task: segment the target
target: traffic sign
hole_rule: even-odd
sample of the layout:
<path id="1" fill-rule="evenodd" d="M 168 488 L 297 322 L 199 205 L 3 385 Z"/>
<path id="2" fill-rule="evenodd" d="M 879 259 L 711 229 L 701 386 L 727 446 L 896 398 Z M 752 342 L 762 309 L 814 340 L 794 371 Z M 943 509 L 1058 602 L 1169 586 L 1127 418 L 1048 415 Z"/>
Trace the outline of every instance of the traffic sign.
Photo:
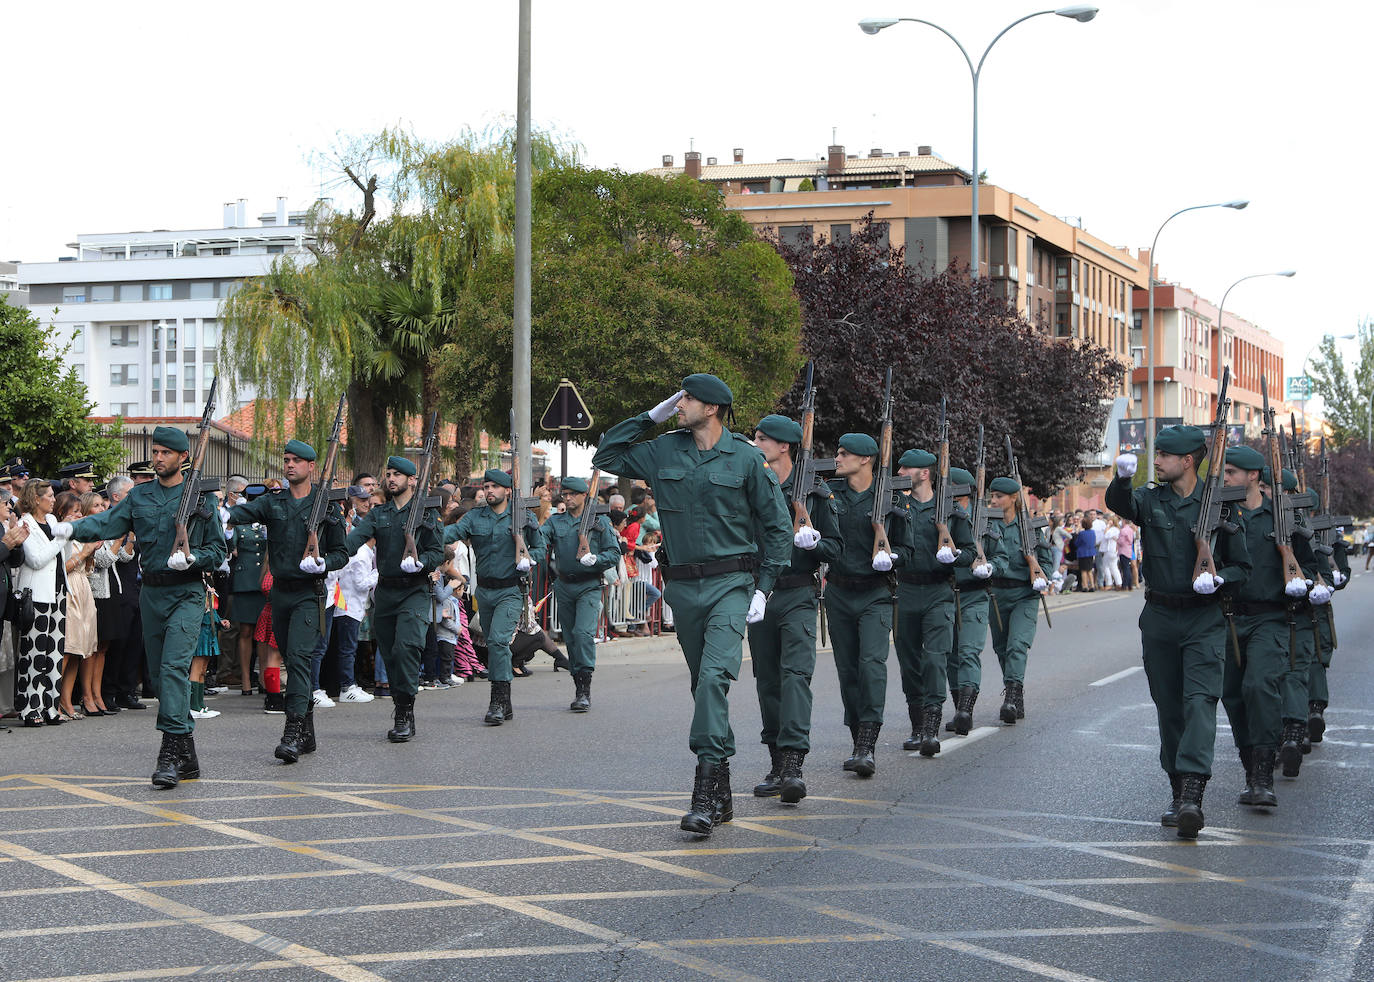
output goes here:
<path id="1" fill-rule="evenodd" d="M 593 424 L 593 417 L 583 401 L 574 384 L 566 378 L 562 378 L 556 391 L 540 421 L 540 427 L 546 431 L 563 430 L 589 430 Z"/>
<path id="2" fill-rule="evenodd" d="M 1286 377 L 1286 386 L 1285 401 L 1306 401 L 1312 395 L 1312 381 L 1310 377 L 1305 375 Z"/>

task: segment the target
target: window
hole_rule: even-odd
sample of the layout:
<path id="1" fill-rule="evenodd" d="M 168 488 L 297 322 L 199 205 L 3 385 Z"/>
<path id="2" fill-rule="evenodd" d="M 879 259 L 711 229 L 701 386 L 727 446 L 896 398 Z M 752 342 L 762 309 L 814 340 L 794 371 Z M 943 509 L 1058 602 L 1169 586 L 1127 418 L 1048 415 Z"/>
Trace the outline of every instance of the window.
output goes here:
<path id="1" fill-rule="evenodd" d="M 196 365 L 187 363 L 184 367 L 184 376 L 183 385 L 189 390 L 193 392 L 196 384 Z"/>
<path id="2" fill-rule="evenodd" d="M 172 288 L 171 284 L 150 284 L 148 287 L 148 298 L 150 301 L 159 300 L 172 300 Z"/>
<path id="3" fill-rule="evenodd" d="M 851 235 L 851 228 L 850 224 L 830 224 L 830 238 L 832 243 L 837 244 L 845 244 L 849 242 Z"/>
<path id="4" fill-rule="evenodd" d="M 231 254 L 231 247 L 213 247 L 210 251 L 212 256 L 227 256 Z"/>
<path id="5" fill-rule="evenodd" d="M 111 403 L 112 415 L 125 417 L 138 415 L 139 409 L 137 403 Z"/>
<path id="6" fill-rule="evenodd" d="M 143 300 L 143 284 L 121 284 L 119 287 L 119 302 L 137 302 Z"/>
<path id="7" fill-rule="evenodd" d="M 111 365 L 111 384 L 115 386 L 132 385 L 138 385 L 138 364 L 133 364 Z"/>
<path id="8" fill-rule="evenodd" d="M 72 369 L 76 375 L 76 376 L 84 385 L 86 382 L 86 367 L 84 363 L 79 363 L 72 366 Z"/>
<path id="9" fill-rule="evenodd" d="M 156 351 L 160 351 L 162 329 L 161 326 L 154 326 L 152 330 L 152 341 L 151 350 Z"/>
<path id="10" fill-rule="evenodd" d="M 173 353 L 177 347 L 177 327 L 170 325 L 166 325 L 166 350 Z"/>
<path id="11" fill-rule="evenodd" d="M 63 286 L 62 299 L 63 303 L 82 303 L 86 302 L 86 286 Z"/>
<path id="12" fill-rule="evenodd" d="M 220 284 L 220 296 L 223 298 L 231 297 L 237 292 L 241 284 L 239 281 L 222 281 Z"/>
<path id="13" fill-rule="evenodd" d="M 285 246 L 281 245 L 267 245 L 266 249 L 266 253 L 270 255 L 273 254 L 283 254 Z"/>
<path id="14" fill-rule="evenodd" d="M 113 302 L 115 298 L 115 287 L 112 283 L 108 285 L 93 285 L 90 289 L 89 302 Z"/>
<path id="15" fill-rule="evenodd" d="M 160 391 L 161 385 L 162 366 L 160 362 L 154 361 L 152 365 L 151 376 L 151 387 L 154 394 L 154 399 L 156 402 L 156 393 Z"/>
<path id="16" fill-rule="evenodd" d="M 177 392 L 173 384 L 169 384 L 165 393 L 165 402 L 169 404 L 178 402 Z M 174 379 L 169 379 L 169 383 L 176 381 Z"/>
<path id="17" fill-rule="evenodd" d="M 219 341 L 219 330 L 217 320 L 211 319 L 206 319 L 201 321 L 202 331 L 202 343 L 204 348 L 208 350 L 217 348 Z"/>
<path id="18" fill-rule="evenodd" d="M 183 343 L 188 355 L 196 348 L 197 336 L 196 324 L 194 320 L 182 320 L 183 339 Z"/>
<path id="19" fill-rule="evenodd" d="M 73 327 L 74 333 L 71 340 L 70 354 L 85 354 L 85 325 L 77 325 Z"/>
<path id="20" fill-rule="evenodd" d="M 208 281 L 204 282 L 194 282 L 190 284 L 190 299 L 197 300 L 213 299 L 214 295 L 214 283 Z"/>
<path id="21" fill-rule="evenodd" d="M 778 229 L 780 242 L 784 245 L 796 248 L 811 244 L 813 240 L 811 225 L 793 225 L 791 226 L 782 226 Z"/>
<path id="22" fill-rule="evenodd" d="M 110 342 L 112 347 L 137 347 L 139 343 L 139 325 L 112 325 L 110 329 Z"/>

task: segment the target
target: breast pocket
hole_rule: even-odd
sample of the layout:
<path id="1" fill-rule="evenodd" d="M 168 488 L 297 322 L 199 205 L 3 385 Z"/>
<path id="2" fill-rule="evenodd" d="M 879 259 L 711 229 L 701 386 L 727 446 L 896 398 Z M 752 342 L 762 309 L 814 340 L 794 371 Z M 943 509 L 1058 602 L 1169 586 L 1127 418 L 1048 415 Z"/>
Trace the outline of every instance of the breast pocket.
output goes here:
<path id="1" fill-rule="evenodd" d="M 671 512 L 681 512 L 687 510 L 689 502 L 688 498 L 690 493 L 687 487 L 686 468 L 667 467 L 659 469 L 655 478 L 654 489 L 656 501 L 660 510 Z"/>
<path id="2" fill-rule="evenodd" d="M 710 513 L 720 515 L 732 515 L 745 510 L 742 491 L 745 481 L 744 475 L 727 472 L 711 472 L 708 477 L 704 504 Z"/>

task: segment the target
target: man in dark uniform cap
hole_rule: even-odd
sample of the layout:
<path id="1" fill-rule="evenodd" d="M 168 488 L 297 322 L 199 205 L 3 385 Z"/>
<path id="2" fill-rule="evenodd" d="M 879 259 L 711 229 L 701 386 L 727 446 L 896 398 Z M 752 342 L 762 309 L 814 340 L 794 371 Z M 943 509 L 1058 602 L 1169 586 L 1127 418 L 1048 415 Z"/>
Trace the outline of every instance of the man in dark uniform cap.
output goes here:
<path id="1" fill-rule="evenodd" d="M 689 669 L 695 708 L 688 744 L 698 760 L 690 810 L 681 821 L 681 829 L 703 836 L 733 817 L 728 761 L 736 749 L 728 715 L 728 692 L 741 667 L 745 625 L 764 619 L 768 595 L 791 558 L 792 529 L 778 481 L 754 446 L 724 427 L 733 417 L 733 395 L 728 386 L 713 374 L 698 373 L 684 378 L 681 390 L 649 411 L 615 425 L 605 434 L 593 460 L 594 466 L 618 475 L 647 480 L 654 489 L 663 536 L 665 599 L 674 611 L 677 637 Z M 676 412 L 683 427 L 641 444 L 636 442 Z"/>
<path id="2" fill-rule="evenodd" d="M 133 479 L 135 484 L 145 483 L 155 478 L 156 474 L 152 462 L 147 460 L 130 463 L 128 470 L 129 476 Z"/>
<path id="3" fill-rule="evenodd" d="M 1212 769 L 1216 727 L 1216 705 L 1222 694 L 1227 631 L 1217 592 L 1225 582 L 1237 588 L 1249 575 L 1251 563 L 1242 521 L 1233 513 L 1228 516 L 1236 531 L 1219 528 L 1214 549 L 1217 573 L 1205 572 L 1194 578 L 1197 551 L 1192 528 L 1199 522 L 1202 487 L 1197 473 L 1207 454 L 1204 431 L 1192 426 L 1169 426 L 1160 432 L 1155 442 L 1155 471 L 1164 483 L 1132 489 L 1131 480 L 1139 461 L 1131 452 L 1116 457 L 1117 474 L 1104 496 L 1109 509 L 1138 525 L 1144 550 L 1145 605 L 1140 617 L 1144 666 L 1158 718 L 1161 742 L 1160 761 L 1171 782 L 1172 800 L 1160 820 L 1165 827 L 1176 827 L 1180 838 L 1195 838 L 1204 825 L 1203 794 Z"/>
<path id="4" fill-rule="evenodd" d="M 97 477 L 91 462 L 77 462 L 66 465 L 60 469 L 58 474 L 59 478 L 65 482 L 65 488 L 79 494 L 84 494 L 94 490 Z"/>
<path id="5" fill-rule="evenodd" d="M 11 488 L 12 492 L 17 498 L 30 476 L 30 470 L 21 457 L 15 457 L 6 462 L 5 469 L 12 481 Z"/>

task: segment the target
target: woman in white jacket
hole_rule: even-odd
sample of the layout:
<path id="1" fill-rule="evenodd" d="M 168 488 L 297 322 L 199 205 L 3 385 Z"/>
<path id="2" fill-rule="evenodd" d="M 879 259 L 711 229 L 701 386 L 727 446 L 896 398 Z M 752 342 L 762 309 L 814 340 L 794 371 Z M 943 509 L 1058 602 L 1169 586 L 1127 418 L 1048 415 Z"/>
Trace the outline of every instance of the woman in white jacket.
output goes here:
<path id="1" fill-rule="evenodd" d="M 56 537 L 51 527 L 55 522 L 51 513 L 56 500 L 51 484 L 32 478 L 20 493 L 19 505 L 23 523 L 29 528 L 29 535 L 23 544 L 24 562 L 18 570 L 14 588 L 20 596 L 29 591 L 34 617 L 21 635 L 16 677 L 17 689 L 15 707 L 25 726 L 57 725 L 61 722 L 58 699 L 64 641 L 66 588 L 62 558 L 65 539 Z"/>

